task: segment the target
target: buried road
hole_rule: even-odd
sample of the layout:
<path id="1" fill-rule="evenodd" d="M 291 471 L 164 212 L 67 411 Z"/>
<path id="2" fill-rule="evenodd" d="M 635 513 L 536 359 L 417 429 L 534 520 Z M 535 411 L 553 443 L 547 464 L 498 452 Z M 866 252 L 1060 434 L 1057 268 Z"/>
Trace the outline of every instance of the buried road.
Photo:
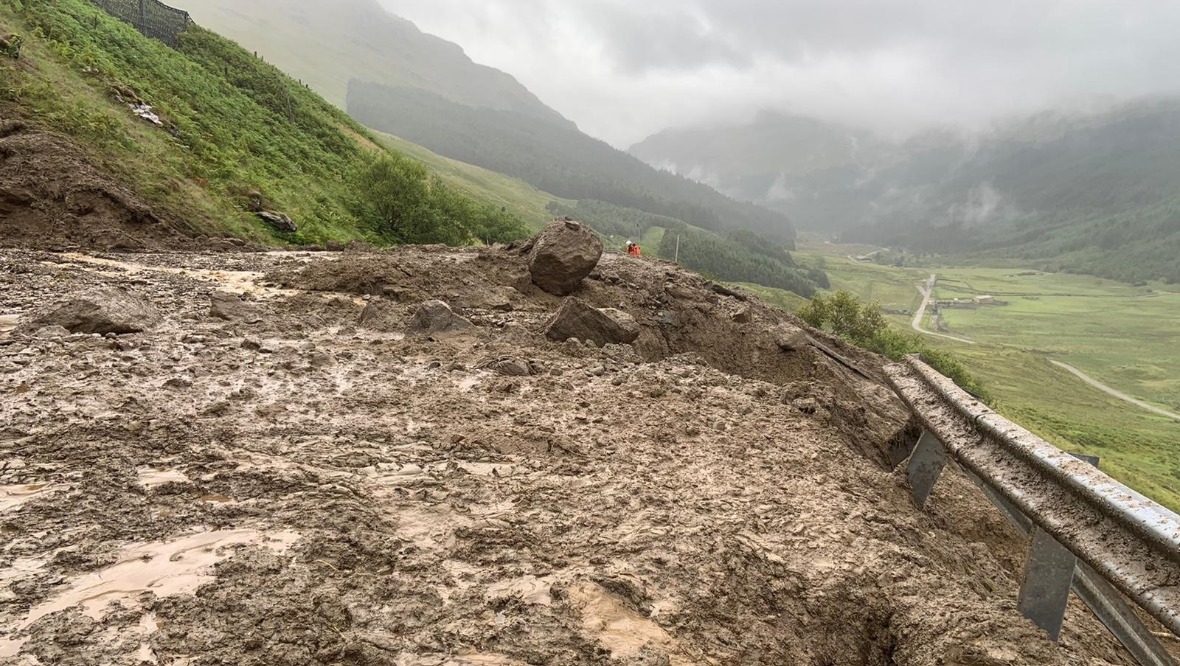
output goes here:
<path id="1" fill-rule="evenodd" d="M 599 346 L 544 335 L 563 299 L 532 287 L 522 254 L 509 249 L 451 250 L 409 247 L 383 253 L 332 255 L 242 253 L 73 256 L 3 250 L 3 314 L 20 313 L 13 331 L 0 332 L 0 664 L 53 664 L 775 664 L 859 665 L 1130 664 L 1130 659 L 1082 606 L 1071 604 L 1061 644 L 1053 644 L 1015 609 L 1025 542 L 966 480 L 949 473 L 925 512 L 916 511 L 888 452 L 908 431 L 908 413 L 881 379 L 881 360 L 812 331 L 861 374 L 807 345 L 783 349 L 780 331 L 801 325 L 768 305 L 714 293 L 704 279 L 664 263 L 605 256 L 575 297 L 640 327 L 634 343 Z M 161 322 L 138 334 L 102 337 L 36 323 L 58 306 L 101 289 L 151 301 Z M 435 314 L 471 323 L 430 333 L 413 328 L 421 304 L 445 301 Z M 239 305 L 217 291 L 246 295 Z"/>

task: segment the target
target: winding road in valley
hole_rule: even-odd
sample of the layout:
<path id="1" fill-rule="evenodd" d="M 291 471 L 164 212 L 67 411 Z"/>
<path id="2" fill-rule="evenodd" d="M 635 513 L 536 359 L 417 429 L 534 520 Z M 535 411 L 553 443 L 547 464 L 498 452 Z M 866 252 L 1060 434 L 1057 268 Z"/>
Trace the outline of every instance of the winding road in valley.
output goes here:
<path id="1" fill-rule="evenodd" d="M 1049 360 L 1053 365 L 1065 370 L 1091 386 L 1118 399 L 1158 415 L 1180 422 L 1180 414 L 1169 411 L 1132 397 L 1092 378 L 1073 366 L 1054 360 Z M 933 289 L 937 281 L 937 275 L 932 273 L 926 282 L 917 286 L 918 290 L 924 298 L 911 324 L 913 329 L 921 334 L 948 339 L 968 344 L 977 344 L 971 340 L 926 330 L 921 326 L 926 310 L 933 295 Z"/>
<path id="2" fill-rule="evenodd" d="M 1163 409 L 1129 396 L 1090 377 L 1073 366 L 1054 360 L 1049 360 L 1052 364 L 1069 372 L 1086 383 L 1116 398 L 1161 416 L 1175 420 L 1180 422 L 1180 415 Z"/>
<path id="3" fill-rule="evenodd" d="M 974 341 L 967 339 L 926 330 L 922 328 L 922 322 L 927 308 L 932 297 L 934 287 L 937 281 L 937 275 L 932 273 L 926 282 L 917 286 L 918 291 L 923 297 L 922 302 L 916 313 L 911 325 L 914 330 L 922 334 L 956 341 L 968 344 L 976 344 Z"/>

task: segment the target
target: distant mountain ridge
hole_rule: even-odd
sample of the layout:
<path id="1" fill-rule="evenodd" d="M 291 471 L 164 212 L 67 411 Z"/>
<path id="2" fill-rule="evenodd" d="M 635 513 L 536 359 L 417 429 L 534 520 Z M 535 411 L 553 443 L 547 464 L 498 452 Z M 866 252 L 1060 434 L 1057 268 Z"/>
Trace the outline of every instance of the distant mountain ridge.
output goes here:
<path id="1" fill-rule="evenodd" d="M 333 0 L 329 2 L 290 2 L 283 0 L 175 0 L 174 4 L 190 12 L 196 22 L 256 51 L 293 76 L 301 79 L 331 102 L 344 109 L 348 82 L 356 76 L 380 83 L 426 90 L 460 104 L 515 112 L 535 119 L 563 125 L 573 124 L 543 103 L 512 76 L 500 70 L 474 63 L 458 45 L 419 30 L 412 22 L 388 12 L 374 0 Z"/>
<path id="2" fill-rule="evenodd" d="M 970 254 L 1037 263 L 1045 268 L 1090 273 L 1131 281 L 1155 279 L 1180 280 L 1180 120 L 1180 99 L 1139 100 L 1092 114 L 1045 113 L 1007 122 L 979 135 L 947 130 L 927 132 L 897 144 L 864 132 L 809 119 L 768 112 L 749 124 L 709 128 L 692 128 L 662 132 L 632 147 L 631 153 L 650 163 L 700 177 L 732 196 L 748 198 L 786 213 L 801 227 L 853 240 L 905 247 L 918 252 Z"/>

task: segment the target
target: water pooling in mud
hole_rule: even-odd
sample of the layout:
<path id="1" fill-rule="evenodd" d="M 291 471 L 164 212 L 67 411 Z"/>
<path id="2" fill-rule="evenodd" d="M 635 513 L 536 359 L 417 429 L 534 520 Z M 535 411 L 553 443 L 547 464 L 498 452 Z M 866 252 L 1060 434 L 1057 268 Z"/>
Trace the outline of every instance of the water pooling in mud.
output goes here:
<path id="1" fill-rule="evenodd" d="M 123 549 L 116 564 L 97 572 L 80 577 L 58 596 L 33 608 L 17 626 L 9 629 L 10 636 L 27 628 L 45 616 L 79 605 L 84 614 L 95 620 L 102 620 L 111 604 L 117 602 L 124 606 L 137 606 L 136 599 L 142 592 L 153 592 L 158 598 L 192 594 L 201 586 L 214 580 L 211 570 L 214 565 L 232 555 L 235 547 L 256 545 L 268 548 L 280 554 L 286 552 L 300 537 L 293 531 L 266 532 L 243 529 L 198 533 L 163 543 L 131 544 Z M 0 639 L 0 657 L 16 655 L 25 641 L 21 639 Z M 148 613 L 137 628 L 147 638 L 156 628 L 154 619 Z M 45 566 L 45 561 L 25 561 L 25 573 Z"/>

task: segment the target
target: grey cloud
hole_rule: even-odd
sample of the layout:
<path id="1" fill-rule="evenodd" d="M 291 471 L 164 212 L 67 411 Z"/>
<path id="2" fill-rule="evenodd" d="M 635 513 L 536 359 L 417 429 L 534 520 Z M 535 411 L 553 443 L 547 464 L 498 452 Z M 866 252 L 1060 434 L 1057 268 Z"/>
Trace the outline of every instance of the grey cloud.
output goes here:
<path id="1" fill-rule="evenodd" d="M 1180 2 L 1167 0 L 625 0 L 382 0 L 387 6 L 431 32 L 462 44 L 475 59 L 513 74 L 546 101 L 590 132 L 621 146 L 670 125 L 745 119 L 767 107 L 832 119 L 898 135 L 936 124 L 979 126 L 1000 117 L 1101 98 L 1122 98 L 1180 92 Z"/>

